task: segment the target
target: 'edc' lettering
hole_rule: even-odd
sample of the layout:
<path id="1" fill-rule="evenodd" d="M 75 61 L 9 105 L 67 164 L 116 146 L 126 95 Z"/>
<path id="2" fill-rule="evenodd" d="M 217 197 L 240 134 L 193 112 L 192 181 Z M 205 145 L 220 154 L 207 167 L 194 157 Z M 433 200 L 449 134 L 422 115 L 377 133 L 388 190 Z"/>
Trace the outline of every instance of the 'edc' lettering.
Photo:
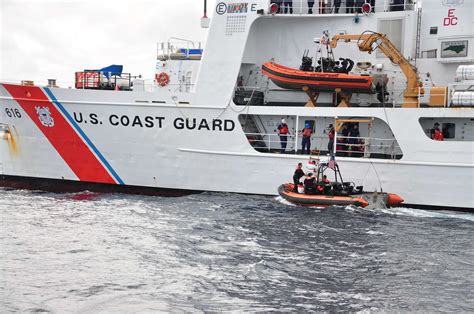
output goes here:
<path id="1" fill-rule="evenodd" d="M 445 19 L 444 17 L 443 26 L 454 26 L 458 24 L 458 19 L 455 15 L 455 9 L 448 9 L 448 15 Z"/>

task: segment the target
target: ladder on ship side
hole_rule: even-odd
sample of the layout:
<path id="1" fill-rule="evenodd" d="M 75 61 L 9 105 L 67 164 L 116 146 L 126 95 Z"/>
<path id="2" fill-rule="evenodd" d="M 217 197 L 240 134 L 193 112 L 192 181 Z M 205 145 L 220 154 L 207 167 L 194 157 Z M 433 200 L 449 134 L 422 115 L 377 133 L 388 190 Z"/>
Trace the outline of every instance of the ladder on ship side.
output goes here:
<path id="1" fill-rule="evenodd" d="M 252 115 L 242 115 L 242 125 L 245 133 L 250 143 L 256 150 L 260 150 L 264 151 L 269 150 L 262 135 L 262 133 L 255 120 L 255 118 L 261 119 L 258 116 L 256 117 Z M 261 121 L 259 122 L 263 125 Z"/>
<path id="2" fill-rule="evenodd" d="M 417 11 L 417 22 L 416 39 L 415 58 L 415 68 L 416 66 L 417 59 L 421 57 L 420 55 L 421 45 L 420 41 L 421 39 L 421 33 L 422 13 L 422 8 L 419 8 Z"/>

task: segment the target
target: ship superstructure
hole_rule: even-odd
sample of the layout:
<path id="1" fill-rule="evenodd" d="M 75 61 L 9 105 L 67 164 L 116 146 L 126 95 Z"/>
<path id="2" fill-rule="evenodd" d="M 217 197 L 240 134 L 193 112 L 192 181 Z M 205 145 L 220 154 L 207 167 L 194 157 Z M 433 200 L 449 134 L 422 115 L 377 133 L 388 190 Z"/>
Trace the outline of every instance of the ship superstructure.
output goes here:
<path id="1" fill-rule="evenodd" d="M 76 89 L 34 86 L 30 81 L 23 84 L 0 84 L 1 119 L 0 170 L 3 185 L 19 186 L 23 183 L 68 185 L 78 182 L 149 191 L 160 190 L 219 191 L 275 195 L 279 185 L 290 177 L 296 163 L 310 157 L 301 151 L 302 129 L 308 123 L 312 129 L 310 156 L 321 158 L 334 154 L 348 181 L 362 181 L 367 190 L 386 190 L 402 195 L 407 205 L 474 209 L 474 64 L 473 2 L 457 0 L 424 0 L 422 8 L 408 1 L 376 1 L 374 7 L 355 8 L 355 13 L 342 5 L 337 12 L 330 1 L 325 1 L 326 6 L 309 9 L 306 1 L 293 1 L 293 12 L 279 8 L 264 0 L 217 2 L 205 45 L 175 38 L 158 44 L 155 77 L 149 80 L 122 73 L 120 66 L 76 72 Z M 355 61 L 350 75 L 373 78 L 373 91 L 344 95 L 344 88 L 318 91 L 280 87 L 261 70 L 264 63 L 272 62 L 299 69 L 304 54 L 312 59 L 314 67 L 328 55 Z M 358 44 L 364 38 L 350 42 L 339 41 L 331 50 L 330 38 L 369 33 L 383 33 L 416 72 L 418 85 L 407 92 L 409 79 L 401 66 L 378 48 L 379 39 L 370 44 L 374 52 L 360 51 Z M 280 153 L 282 141 L 276 129 L 283 118 L 289 127 L 284 154 Z M 328 127 L 332 123 L 338 132 L 332 150 L 328 146 Z M 443 142 L 432 139 L 435 122 L 443 134 Z M 343 128 L 360 129 L 357 137 L 344 133 Z"/>

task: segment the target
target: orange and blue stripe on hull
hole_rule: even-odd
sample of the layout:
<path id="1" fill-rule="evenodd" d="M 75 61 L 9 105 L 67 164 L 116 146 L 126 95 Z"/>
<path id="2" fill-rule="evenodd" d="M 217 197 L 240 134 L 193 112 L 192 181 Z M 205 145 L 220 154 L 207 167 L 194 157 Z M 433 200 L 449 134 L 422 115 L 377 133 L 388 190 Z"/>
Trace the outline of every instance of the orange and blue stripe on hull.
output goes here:
<path id="1" fill-rule="evenodd" d="M 51 144 L 64 161 L 80 181 L 114 184 L 125 184 L 112 167 L 60 102 L 56 98 L 50 89 L 37 87 L 3 84 L 3 86 L 26 113 Z M 44 110 L 47 109 L 52 122 L 49 124 L 41 120 L 38 110 Z"/>

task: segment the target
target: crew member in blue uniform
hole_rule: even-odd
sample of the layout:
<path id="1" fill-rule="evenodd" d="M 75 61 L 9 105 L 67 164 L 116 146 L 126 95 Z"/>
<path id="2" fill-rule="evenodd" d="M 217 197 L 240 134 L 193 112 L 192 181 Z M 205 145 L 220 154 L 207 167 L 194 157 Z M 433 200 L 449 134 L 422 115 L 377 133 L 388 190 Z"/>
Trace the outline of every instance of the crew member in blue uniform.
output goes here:
<path id="1" fill-rule="evenodd" d="M 312 14 L 313 12 L 312 7 L 313 9 L 314 3 L 315 1 L 308 0 L 308 14 Z"/>
<path id="2" fill-rule="evenodd" d="M 354 8 L 355 0 L 346 0 L 346 13 L 355 13 Z"/>

